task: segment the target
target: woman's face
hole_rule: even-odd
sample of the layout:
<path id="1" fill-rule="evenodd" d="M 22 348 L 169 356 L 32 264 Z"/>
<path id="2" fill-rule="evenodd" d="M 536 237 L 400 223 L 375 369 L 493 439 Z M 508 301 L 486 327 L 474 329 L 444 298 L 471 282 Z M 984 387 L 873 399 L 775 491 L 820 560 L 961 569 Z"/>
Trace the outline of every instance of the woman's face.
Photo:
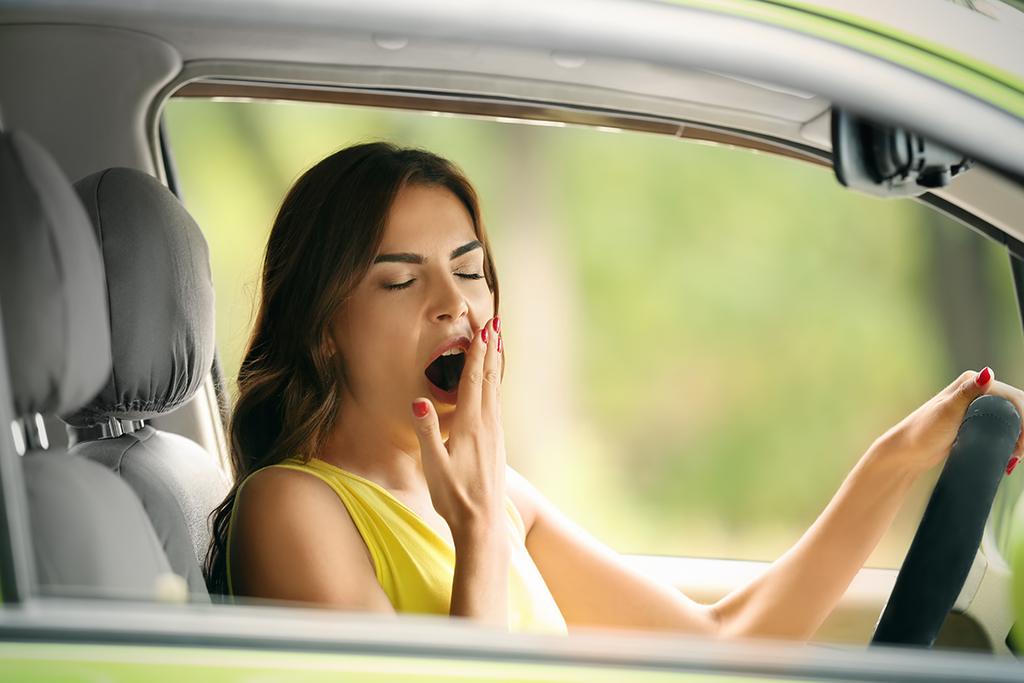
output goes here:
<path id="1" fill-rule="evenodd" d="M 352 403 L 363 416 L 386 429 L 411 432 L 411 401 L 420 396 L 431 398 L 440 417 L 442 436 L 447 439 L 447 423 L 457 403 L 457 392 L 445 392 L 427 377 L 426 370 L 444 349 L 452 345 L 465 348 L 493 315 L 493 296 L 484 277 L 484 251 L 477 239 L 469 212 L 451 191 L 443 187 L 411 184 L 400 189 L 388 215 L 381 248 L 367 274 L 332 322 L 331 340 L 344 359 L 347 383 L 341 409 Z M 435 378 L 442 362 L 438 361 L 430 374 Z"/>

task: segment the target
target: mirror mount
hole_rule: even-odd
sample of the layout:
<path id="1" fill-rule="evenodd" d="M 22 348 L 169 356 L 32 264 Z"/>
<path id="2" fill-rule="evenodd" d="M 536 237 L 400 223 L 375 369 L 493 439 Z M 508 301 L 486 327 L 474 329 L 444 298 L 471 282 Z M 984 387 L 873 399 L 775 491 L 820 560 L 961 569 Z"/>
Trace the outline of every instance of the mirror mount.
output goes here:
<path id="1" fill-rule="evenodd" d="M 973 161 L 959 153 L 902 128 L 874 122 L 857 116 L 847 111 L 833 107 L 831 126 L 834 171 L 839 182 L 846 187 L 878 197 L 899 197 L 918 196 L 930 190 L 946 186 L 956 177 L 971 167 Z"/>

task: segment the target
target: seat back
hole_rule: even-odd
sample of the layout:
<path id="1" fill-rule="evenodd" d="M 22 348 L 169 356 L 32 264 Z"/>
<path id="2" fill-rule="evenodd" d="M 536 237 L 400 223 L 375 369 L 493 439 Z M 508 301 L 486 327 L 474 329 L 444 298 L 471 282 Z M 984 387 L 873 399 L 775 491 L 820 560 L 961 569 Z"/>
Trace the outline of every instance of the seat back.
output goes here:
<path id="1" fill-rule="evenodd" d="M 214 298 L 207 245 L 198 226 L 174 195 L 155 178 L 133 169 L 115 168 L 96 173 L 76 183 L 76 189 L 90 216 L 101 246 L 109 299 L 113 365 L 99 394 L 82 409 L 64 417 L 81 440 L 70 451 L 118 473 L 140 497 L 175 572 L 185 577 L 192 595 L 208 600 L 200 567 L 210 541 L 209 514 L 223 499 L 230 485 L 215 459 L 192 440 L 143 425 L 146 420 L 171 412 L 189 400 L 202 385 L 212 365 L 214 349 Z"/>
<path id="2" fill-rule="evenodd" d="M 167 558 L 139 501 L 127 485 L 105 468 L 57 449 L 47 449 L 42 414 L 77 410 L 101 388 L 111 367 L 107 302 L 100 255 L 88 217 L 66 178 L 52 158 L 25 133 L 0 131 L 0 205 L 5 213 L 0 225 L 0 312 L 8 365 L 15 413 L 19 418 L 14 434 L 26 489 L 27 514 L 38 587 L 43 594 L 153 599 L 172 576 Z"/>

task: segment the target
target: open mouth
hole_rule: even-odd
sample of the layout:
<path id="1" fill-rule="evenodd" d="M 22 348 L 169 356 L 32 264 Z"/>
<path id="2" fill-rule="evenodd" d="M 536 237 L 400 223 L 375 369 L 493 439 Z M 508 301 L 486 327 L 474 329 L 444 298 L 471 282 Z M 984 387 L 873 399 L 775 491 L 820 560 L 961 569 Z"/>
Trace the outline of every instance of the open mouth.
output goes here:
<path id="1" fill-rule="evenodd" d="M 434 360 L 426 369 L 424 373 L 428 380 L 435 386 L 445 392 L 451 392 L 458 386 L 466 359 L 465 350 L 460 348 L 452 348 Z"/>

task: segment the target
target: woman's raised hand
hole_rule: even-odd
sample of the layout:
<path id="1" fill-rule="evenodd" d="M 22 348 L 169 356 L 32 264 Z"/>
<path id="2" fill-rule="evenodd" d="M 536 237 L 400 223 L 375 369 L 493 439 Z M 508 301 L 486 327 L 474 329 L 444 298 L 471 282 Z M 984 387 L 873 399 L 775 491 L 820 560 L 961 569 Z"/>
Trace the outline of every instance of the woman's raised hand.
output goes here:
<path id="1" fill-rule="evenodd" d="M 412 402 L 416 434 L 419 441 L 423 469 L 434 507 L 447 522 L 458 546 L 461 538 L 491 531 L 504 520 L 505 478 L 506 456 L 500 406 L 500 321 L 494 317 L 478 332 L 470 344 L 458 388 L 456 408 L 452 417 L 447 444 L 442 439 L 437 414 L 431 401 L 421 397 Z"/>
<path id="2" fill-rule="evenodd" d="M 995 380 L 991 369 L 986 367 L 981 372 L 967 371 L 883 435 L 879 441 L 892 450 L 900 453 L 899 457 L 916 472 L 923 472 L 944 461 L 953 445 L 962 420 L 970 403 L 976 398 L 984 394 L 998 395 L 1010 401 L 1020 415 L 1024 416 L 1024 392 L 1017 388 Z M 1024 451 L 1024 432 L 1019 437 L 1006 468 L 1008 475 Z"/>

